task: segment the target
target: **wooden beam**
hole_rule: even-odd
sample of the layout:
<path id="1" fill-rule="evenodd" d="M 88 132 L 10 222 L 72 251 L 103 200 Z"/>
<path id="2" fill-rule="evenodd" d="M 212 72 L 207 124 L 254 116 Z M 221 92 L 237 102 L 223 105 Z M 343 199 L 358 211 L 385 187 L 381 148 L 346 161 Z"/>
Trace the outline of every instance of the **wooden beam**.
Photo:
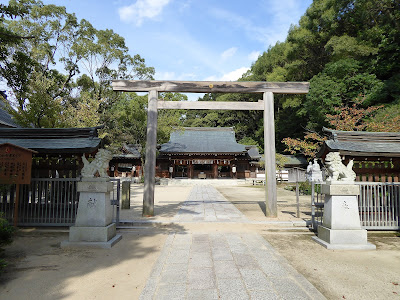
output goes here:
<path id="1" fill-rule="evenodd" d="M 266 189 L 265 193 L 266 201 L 266 217 L 277 217 L 277 202 L 276 179 L 276 173 L 275 150 L 275 143 L 274 108 L 274 98 L 273 93 L 267 91 L 264 95 L 264 102 L 265 106 L 264 113 L 264 145 L 265 167 Z"/>
<path id="2" fill-rule="evenodd" d="M 270 92 L 280 94 L 307 94 L 309 90 L 309 82 L 256 82 L 238 81 L 234 82 L 212 81 L 155 81 L 133 80 L 113 80 L 112 85 L 114 91 L 139 92 L 147 92 L 153 90 L 160 92 L 178 92 L 201 93 L 259 93 Z"/>
<path id="3" fill-rule="evenodd" d="M 156 157 L 157 135 L 157 118 L 158 114 L 157 107 L 158 95 L 157 91 L 153 90 L 154 91 L 150 91 L 148 98 L 148 108 L 147 127 L 146 148 L 145 171 L 144 191 L 143 200 L 143 209 L 142 216 L 147 217 L 154 216 L 154 199 L 155 179 Z"/>
<path id="4" fill-rule="evenodd" d="M 210 110 L 264 110 L 264 101 L 260 100 L 257 102 L 236 102 L 214 101 L 167 101 L 159 100 L 157 106 L 158 109 L 187 109 Z"/>

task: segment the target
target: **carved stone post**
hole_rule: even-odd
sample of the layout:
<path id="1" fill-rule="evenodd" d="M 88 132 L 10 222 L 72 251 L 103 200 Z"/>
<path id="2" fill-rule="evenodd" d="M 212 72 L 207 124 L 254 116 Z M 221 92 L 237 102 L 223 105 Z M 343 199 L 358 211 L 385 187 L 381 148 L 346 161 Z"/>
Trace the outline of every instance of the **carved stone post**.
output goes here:
<path id="1" fill-rule="evenodd" d="M 367 230 L 361 228 L 360 223 L 360 219 L 358 209 L 358 201 L 357 196 L 359 193 L 359 186 L 351 183 L 337 183 L 335 184 L 326 184 L 322 185 L 322 193 L 325 194 L 325 199 L 323 221 L 323 225 L 318 227 L 318 237 L 313 237 L 314 240 L 326 248 L 332 250 L 375 250 L 376 246 L 367 242 Z"/>
<path id="2" fill-rule="evenodd" d="M 316 242 L 328 249 L 335 250 L 375 250 L 376 246 L 367 242 L 367 231 L 361 228 L 358 205 L 359 186 L 354 183 L 356 175 L 352 169 L 352 160 L 346 167 L 342 164 L 340 156 L 338 152 L 331 152 L 326 156 L 325 161 L 329 175 L 327 179 L 327 184 L 323 184 L 321 188 L 322 194 L 325 194 L 325 198 L 323 220 L 323 225 L 318 227 L 318 237 L 312 237 Z"/>
<path id="3" fill-rule="evenodd" d="M 61 247 L 83 247 L 110 248 L 122 238 L 121 235 L 116 235 L 116 224 L 112 222 L 112 208 L 110 198 L 110 193 L 113 189 L 113 184 L 110 180 L 110 178 L 105 176 L 105 168 L 108 164 L 109 159 L 111 155 L 103 150 L 97 154 L 95 160 L 90 163 L 86 160 L 85 167 L 81 170 L 84 176 L 80 182 L 78 182 L 77 191 L 80 193 L 79 202 L 75 225 L 70 227 L 69 240 L 61 243 Z M 95 172 L 97 172 L 104 177 L 93 177 Z"/>

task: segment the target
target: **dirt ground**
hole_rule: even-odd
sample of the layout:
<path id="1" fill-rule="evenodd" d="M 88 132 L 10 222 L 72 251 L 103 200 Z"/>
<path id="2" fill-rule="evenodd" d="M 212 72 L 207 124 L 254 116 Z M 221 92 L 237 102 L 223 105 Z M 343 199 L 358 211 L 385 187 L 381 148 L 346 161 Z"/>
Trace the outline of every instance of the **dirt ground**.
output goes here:
<path id="1" fill-rule="evenodd" d="M 5 247 L 5 255 L 8 265 L 5 273 L 0 275 L 0 299 L 18 300 L 29 299 L 138 299 L 140 294 L 157 259 L 169 232 L 182 232 L 187 230 L 178 224 L 169 223 L 168 226 L 154 224 L 130 226 L 126 229 L 121 229 L 117 232 L 123 236 L 122 240 L 109 250 L 97 249 L 60 249 L 60 243 L 68 238 L 68 229 L 57 228 L 52 230 L 36 228 L 28 229 L 21 229 L 10 246 Z M 169 221 L 179 210 L 180 203 L 186 199 L 192 187 L 179 187 L 167 188 L 163 186 L 157 186 L 155 192 L 155 217 L 145 220 L 164 221 Z M 131 204 L 131 210 L 121 210 L 121 220 L 141 220 L 143 185 L 132 185 Z"/>
<path id="2" fill-rule="evenodd" d="M 200 231 L 227 231 L 236 232 L 247 231 L 258 232 L 268 241 L 301 273 L 329 299 L 400 299 L 400 238 L 398 233 L 369 232 L 369 241 L 377 245 L 377 251 L 335 251 L 327 250 L 310 239 L 314 234 L 304 227 L 290 227 L 286 225 L 260 224 L 174 224 L 171 219 L 178 211 L 181 203 L 189 195 L 190 187 L 173 187 L 157 186 L 155 193 L 155 211 L 157 216 L 149 219 L 162 222 L 157 224 L 148 223 L 118 230 L 124 238 L 110 250 L 90 249 L 61 249 L 60 242 L 68 238 L 68 230 L 52 230 L 29 229 L 20 230 L 12 245 L 6 247 L 7 272 L 0 276 L 0 299 L 138 299 L 169 232 Z M 269 221 L 265 216 L 264 191 L 263 187 L 238 187 L 221 187 L 217 189 L 252 221 Z M 278 216 L 277 221 L 306 221 L 310 219 L 310 196 L 300 196 L 300 219 L 296 218 L 296 199 L 294 193 L 278 188 Z M 130 220 L 140 220 L 143 186 L 132 186 L 131 210 L 121 211 L 121 219 Z"/>
<path id="3" fill-rule="evenodd" d="M 164 233 L 151 231 L 141 232 L 124 232 L 122 240 L 110 250 L 94 249 L 60 249 L 60 242 L 67 239 L 67 233 L 63 234 L 59 232 L 44 232 L 32 230 L 19 233 L 12 245 L 6 249 L 9 262 L 6 273 L 1 276 L 0 299 L 138 299 L 154 264 L 166 238 Z"/>

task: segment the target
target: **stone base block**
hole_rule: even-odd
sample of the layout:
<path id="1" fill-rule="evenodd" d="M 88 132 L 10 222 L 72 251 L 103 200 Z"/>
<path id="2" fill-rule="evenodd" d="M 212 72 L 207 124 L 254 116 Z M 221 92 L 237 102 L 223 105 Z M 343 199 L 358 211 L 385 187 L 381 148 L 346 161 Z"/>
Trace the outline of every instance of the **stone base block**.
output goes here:
<path id="1" fill-rule="evenodd" d="M 111 239 L 106 242 L 85 242 L 87 241 L 73 242 L 67 240 L 62 242 L 61 243 L 61 248 L 75 248 L 79 247 L 86 248 L 94 248 L 109 249 L 115 245 L 116 243 L 122 239 L 122 237 L 120 234 L 116 235 Z"/>
<path id="2" fill-rule="evenodd" d="M 311 238 L 316 242 L 324 247 L 329 250 L 376 250 L 376 246 L 370 243 L 362 244 L 331 244 L 326 242 L 315 236 Z"/>
<path id="3" fill-rule="evenodd" d="M 328 249 L 335 250 L 335 249 L 346 250 L 375 250 L 376 246 L 367 242 L 367 231 L 363 229 L 349 230 L 335 230 L 322 226 L 318 226 L 318 237 L 312 237 L 315 241 L 323 246 Z"/>
<path id="4" fill-rule="evenodd" d="M 109 225 L 104 227 L 88 227 L 72 226 L 70 227 L 69 240 L 71 242 L 106 242 L 113 238 L 116 234 L 116 225 L 117 224 L 113 223 Z"/>

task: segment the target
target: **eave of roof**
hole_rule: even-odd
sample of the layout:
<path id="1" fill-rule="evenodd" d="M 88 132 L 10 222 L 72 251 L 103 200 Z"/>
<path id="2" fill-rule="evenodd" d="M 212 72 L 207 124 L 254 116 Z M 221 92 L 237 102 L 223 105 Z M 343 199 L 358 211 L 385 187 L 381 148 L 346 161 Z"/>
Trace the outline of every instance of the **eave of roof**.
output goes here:
<path id="1" fill-rule="evenodd" d="M 326 140 L 317 155 L 317 157 L 321 157 L 327 151 L 339 151 L 342 155 L 363 156 L 373 156 L 396 157 L 400 157 L 400 147 L 399 143 L 393 143 L 387 142 L 383 143 L 369 142 L 371 143 L 362 142 L 358 142 Z"/>
<path id="2" fill-rule="evenodd" d="M 93 152 L 99 148 L 101 143 L 101 138 L 94 138 L 90 139 L 86 138 L 56 139 L 24 139 L 0 138 L 0 144 L 5 143 L 9 143 L 25 148 L 34 150 L 40 153 L 72 153 L 70 154 L 79 153 L 88 153 Z"/>
<path id="3" fill-rule="evenodd" d="M 134 154 L 116 154 L 118 155 L 113 155 L 113 160 L 128 159 L 140 159 L 140 156 L 138 156 Z"/>
<path id="4" fill-rule="evenodd" d="M 370 143 L 372 142 L 381 143 L 392 142 L 396 143 L 400 143 L 400 132 L 376 132 L 354 131 L 344 131 L 328 129 L 324 127 L 322 131 L 329 133 L 330 136 L 330 140 L 347 141 L 351 141 L 355 142 L 357 141 L 362 142 L 366 142 Z"/>
<path id="5" fill-rule="evenodd" d="M 102 128 L 105 126 L 97 126 L 99 127 L 76 128 L 0 128 L 0 138 L 30 139 L 48 139 L 79 138 L 92 138 L 98 136 L 97 130 Z"/>
<path id="6" fill-rule="evenodd" d="M 10 143 L 22 147 L 38 151 L 40 153 L 68 153 L 73 154 L 93 152 L 99 148 L 102 140 L 98 136 L 97 130 L 103 127 L 101 126 L 97 127 L 81 128 L 0 128 L 0 143 Z"/>
<path id="7" fill-rule="evenodd" d="M 175 131 L 171 133 L 170 140 L 169 142 L 161 145 L 160 153 L 173 153 L 186 154 L 190 153 L 203 154 L 239 154 L 247 152 L 245 145 L 239 144 L 236 142 L 235 135 L 233 128 L 198 128 L 185 128 L 182 130 Z"/>

